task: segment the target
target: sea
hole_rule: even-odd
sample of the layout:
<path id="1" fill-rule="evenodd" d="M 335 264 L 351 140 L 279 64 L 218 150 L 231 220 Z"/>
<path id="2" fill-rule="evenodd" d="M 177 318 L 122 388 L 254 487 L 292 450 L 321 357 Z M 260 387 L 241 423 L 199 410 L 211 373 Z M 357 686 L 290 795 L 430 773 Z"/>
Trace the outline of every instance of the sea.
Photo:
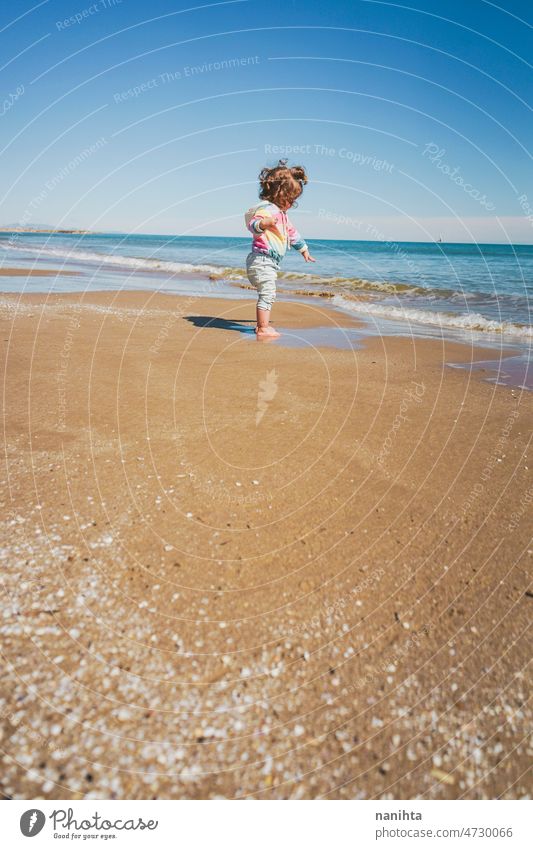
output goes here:
<path id="1" fill-rule="evenodd" d="M 533 245 L 518 245 L 330 240 L 310 239 L 309 244 L 316 263 L 305 263 L 295 250 L 285 257 L 278 280 L 279 296 L 298 299 L 321 297 L 321 304 L 352 313 L 365 322 L 369 333 L 448 338 L 507 350 L 528 367 L 533 339 Z M 141 289 L 206 297 L 250 297 L 244 267 L 250 244 L 250 238 L 147 235 L 124 233 L 59 234 L 61 233 L 0 233 L 0 292 L 61 292 Z M 2 268 L 61 269 L 62 275 L 48 277 L 2 277 Z"/>

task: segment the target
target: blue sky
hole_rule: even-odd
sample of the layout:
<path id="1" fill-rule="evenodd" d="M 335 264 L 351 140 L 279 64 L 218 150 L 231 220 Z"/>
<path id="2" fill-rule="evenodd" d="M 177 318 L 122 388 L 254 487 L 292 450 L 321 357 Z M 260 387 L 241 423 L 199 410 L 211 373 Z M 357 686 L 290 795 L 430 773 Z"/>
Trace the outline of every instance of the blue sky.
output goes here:
<path id="1" fill-rule="evenodd" d="M 280 151 L 308 169 L 310 182 L 293 217 L 307 237 L 464 241 L 533 242 L 533 185 L 530 148 L 533 125 L 530 105 L 533 17 L 529 0 L 505 0 L 505 10 L 494 3 L 418 0 L 406 5 L 368 0 L 337 2 L 235 2 L 212 4 L 112 0 L 3 4 L 0 19 L 2 102 L 0 122 L 1 224 L 19 221 L 130 232 L 243 235 L 242 213 L 257 198 L 257 173 L 264 164 L 274 164 Z"/>

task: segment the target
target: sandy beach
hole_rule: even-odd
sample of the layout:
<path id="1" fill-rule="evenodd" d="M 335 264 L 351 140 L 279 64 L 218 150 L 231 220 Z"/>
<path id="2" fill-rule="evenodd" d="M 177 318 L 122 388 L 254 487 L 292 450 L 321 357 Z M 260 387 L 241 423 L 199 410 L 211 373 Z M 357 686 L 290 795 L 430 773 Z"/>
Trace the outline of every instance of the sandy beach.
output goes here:
<path id="1" fill-rule="evenodd" d="M 276 304 L 275 324 L 299 336 L 299 346 L 258 342 L 251 333 L 254 301 L 175 297 L 145 292 L 0 296 L 4 366 L 3 570 L 2 793 L 6 798 L 210 798 L 451 799 L 522 798 L 529 794 L 531 712 L 527 702 L 528 626 L 531 620 L 531 473 L 527 453 L 532 421 L 532 394 L 484 382 L 485 373 L 446 366 L 481 359 L 489 353 L 454 343 L 393 337 L 366 338 L 357 349 L 314 343 L 316 327 L 335 338 L 360 325 L 319 300 Z"/>

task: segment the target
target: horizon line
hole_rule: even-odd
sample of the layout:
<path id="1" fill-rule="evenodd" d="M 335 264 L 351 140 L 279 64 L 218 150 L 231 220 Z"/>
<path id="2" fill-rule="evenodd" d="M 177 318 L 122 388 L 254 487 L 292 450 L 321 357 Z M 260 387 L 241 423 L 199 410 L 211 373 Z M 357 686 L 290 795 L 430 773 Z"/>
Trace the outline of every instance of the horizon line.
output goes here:
<path id="1" fill-rule="evenodd" d="M 248 242 L 249 236 L 203 234 L 199 235 L 176 233 L 163 233 L 115 230 L 90 230 L 80 227 L 36 228 L 0 227 L 0 234 L 16 233 L 20 235 L 88 235 L 145 236 L 183 238 L 236 239 Z M 470 241 L 452 241 L 432 239 L 421 240 L 405 239 L 356 239 L 317 237 L 309 236 L 308 241 L 386 244 L 419 244 L 442 245 L 467 245 L 513 247 L 514 246 L 533 247 L 533 242 L 482 242 L 474 240 Z"/>

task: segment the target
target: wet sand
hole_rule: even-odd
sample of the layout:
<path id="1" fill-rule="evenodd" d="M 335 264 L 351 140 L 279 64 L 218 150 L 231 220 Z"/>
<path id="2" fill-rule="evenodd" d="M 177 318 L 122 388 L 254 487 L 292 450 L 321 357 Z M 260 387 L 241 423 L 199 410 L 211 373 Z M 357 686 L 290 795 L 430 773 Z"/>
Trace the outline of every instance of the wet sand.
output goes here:
<path id="1" fill-rule="evenodd" d="M 317 326 L 348 335 L 361 325 L 321 303 L 277 303 L 275 321 L 303 337 L 302 348 L 265 343 L 253 339 L 253 302 L 125 293 L 0 296 L 4 353 L 5 446 L 3 560 L 2 793 L 9 798 L 524 798 L 530 791 L 527 775 L 531 754 L 527 668 L 531 648 L 525 632 L 531 619 L 531 475 L 527 455 L 532 419 L 532 395 L 482 381 L 483 372 L 448 368 L 444 363 L 487 359 L 488 352 L 440 341 L 370 338 L 355 350 L 304 344 Z"/>
<path id="2" fill-rule="evenodd" d="M 76 276 L 81 274 L 81 272 L 53 269 L 44 269 L 30 268 L 32 269 L 9 267 L 0 267 L 0 276 L 7 277 L 17 277 L 21 276 L 32 277 L 44 277 L 61 275 Z"/>

